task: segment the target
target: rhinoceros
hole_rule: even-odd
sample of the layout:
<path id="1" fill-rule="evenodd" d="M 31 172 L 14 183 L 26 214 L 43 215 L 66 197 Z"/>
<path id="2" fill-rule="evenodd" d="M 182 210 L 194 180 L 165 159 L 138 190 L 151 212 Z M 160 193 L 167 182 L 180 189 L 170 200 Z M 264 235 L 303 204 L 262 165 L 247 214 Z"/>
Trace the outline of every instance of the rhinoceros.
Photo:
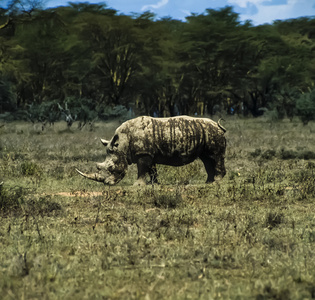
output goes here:
<path id="1" fill-rule="evenodd" d="M 207 118 L 197 118 L 186 116 L 181 116 L 166 118 L 155 118 L 147 116 L 142 116 L 126 121 L 117 128 L 113 137 L 108 141 L 102 138 L 101 141 L 106 148 L 107 155 L 105 161 L 97 164 L 98 173 L 87 174 L 77 170 L 79 174 L 89 179 L 111 185 L 118 183 L 125 176 L 128 166 L 134 163 L 137 164 L 138 174 L 138 178 L 135 184 L 140 185 L 146 184 L 146 178 L 150 177 L 150 183 L 158 183 L 157 179 L 156 164 L 161 164 L 173 166 L 180 166 L 188 164 L 200 157 L 204 165 L 208 176 L 206 182 L 209 183 L 214 181 L 216 175 L 223 177 L 226 173 L 224 163 L 226 144 L 226 140 L 224 134 L 226 130 L 220 124 L 220 120 L 217 122 Z"/>

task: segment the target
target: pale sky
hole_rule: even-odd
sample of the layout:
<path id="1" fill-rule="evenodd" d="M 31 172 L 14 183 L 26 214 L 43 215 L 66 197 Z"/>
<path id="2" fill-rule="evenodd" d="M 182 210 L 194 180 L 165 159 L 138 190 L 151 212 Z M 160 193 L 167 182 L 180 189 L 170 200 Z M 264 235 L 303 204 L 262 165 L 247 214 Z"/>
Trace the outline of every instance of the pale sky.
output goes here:
<path id="1" fill-rule="evenodd" d="M 224 7 L 227 5 L 233 6 L 235 12 L 239 13 L 242 21 L 249 19 L 256 25 L 266 23 L 272 23 L 272 21 L 307 16 L 315 16 L 315 0 L 109 0 L 105 1 L 89 0 L 84 0 L 81 2 L 89 2 L 93 3 L 104 2 L 111 8 L 113 8 L 124 14 L 128 15 L 132 13 L 132 12 L 139 13 L 149 10 L 156 14 L 159 17 L 169 16 L 175 19 L 185 20 L 185 17 L 193 13 L 203 13 L 208 8 L 216 9 Z M 52 7 L 67 4 L 68 0 L 47 0 L 47 7 Z"/>

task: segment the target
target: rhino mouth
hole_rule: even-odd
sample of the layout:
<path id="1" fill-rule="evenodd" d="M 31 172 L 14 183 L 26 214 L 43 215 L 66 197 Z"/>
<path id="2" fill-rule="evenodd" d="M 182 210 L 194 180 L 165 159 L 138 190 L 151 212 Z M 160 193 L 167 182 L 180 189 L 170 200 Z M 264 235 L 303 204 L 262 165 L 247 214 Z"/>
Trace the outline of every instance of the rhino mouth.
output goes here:
<path id="1" fill-rule="evenodd" d="M 76 169 L 77 172 L 82 176 L 88 179 L 95 181 L 105 183 L 103 184 L 113 185 L 117 183 L 122 180 L 122 179 L 125 175 L 125 172 L 114 174 L 110 174 L 110 175 L 105 177 L 98 173 L 92 173 L 88 174 L 80 171 L 81 170 Z"/>

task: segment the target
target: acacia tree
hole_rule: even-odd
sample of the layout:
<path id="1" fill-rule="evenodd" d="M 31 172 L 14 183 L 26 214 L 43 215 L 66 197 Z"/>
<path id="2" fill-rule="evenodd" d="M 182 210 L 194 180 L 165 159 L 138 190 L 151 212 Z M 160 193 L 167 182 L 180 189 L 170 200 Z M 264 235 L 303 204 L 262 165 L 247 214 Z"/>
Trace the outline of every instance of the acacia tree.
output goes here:
<path id="1" fill-rule="evenodd" d="M 141 42 L 144 55 L 141 56 L 141 71 L 137 81 L 137 88 L 139 89 L 141 101 L 145 108 L 145 113 L 157 116 L 167 116 L 176 114 L 176 105 L 179 93 L 179 88 L 182 76 L 180 73 L 181 63 L 177 54 L 178 40 L 183 24 L 182 22 L 166 18 L 153 22 L 153 15 L 146 13 L 135 20 L 139 36 L 141 36 Z"/>
<path id="2" fill-rule="evenodd" d="M 66 35 L 63 41 L 64 51 L 64 62 L 62 87 L 62 91 L 64 99 L 69 97 L 86 98 L 95 99 L 95 104 L 99 103 L 98 99 L 102 99 L 104 91 L 102 91 L 101 84 L 101 80 L 95 71 L 95 67 L 93 61 L 94 50 L 87 41 L 90 37 L 87 26 L 90 22 L 95 21 L 94 17 L 115 15 L 116 11 L 111 9 L 108 9 L 104 3 L 97 4 L 81 3 L 74 3 L 70 2 L 68 7 L 59 7 L 53 10 L 62 18 L 65 25 Z"/>
<path id="3" fill-rule="evenodd" d="M 32 22 L 24 23 L 17 28 L 16 37 L 19 43 L 25 50 L 25 55 L 24 59 L 28 62 L 28 66 L 32 80 L 24 87 L 26 91 L 32 98 L 35 102 L 40 103 L 47 100 L 61 97 L 60 88 L 61 84 L 63 81 L 63 70 L 66 65 L 66 57 L 64 51 L 63 42 L 65 33 L 64 28 L 64 24 L 59 15 L 52 11 L 42 11 L 34 15 Z"/>
<path id="4" fill-rule="evenodd" d="M 0 79 L 2 86 L 2 100 L 6 97 L 6 106 L 2 101 L 2 110 L 14 111 L 21 103 L 19 95 L 22 87 L 30 81 L 30 74 L 27 67 L 27 62 L 24 58 L 25 54 L 25 50 L 19 43 L 15 37 L 17 22 L 11 18 L 9 9 L 0 8 L 0 19 L 4 21 L 4 22 L 0 28 Z M 6 95 L 10 95 L 10 97 L 4 96 Z M 11 102 L 11 105 L 7 102 Z"/>
<path id="5" fill-rule="evenodd" d="M 2 106 L 2 112 L 9 107 L 26 107 L 35 101 L 38 105 L 56 100 L 63 106 L 70 98 L 72 106 L 80 109 L 83 105 L 89 110 L 94 110 L 105 117 L 112 106 L 137 108 L 140 113 L 162 116 L 178 114 L 212 113 L 213 107 L 219 105 L 228 111 L 244 108 L 255 116 L 259 114 L 259 107 L 265 107 L 277 110 L 279 116 L 287 115 L 292 118 L 296 111 L 296 99 L 313 88 L 315 69 L 315 43 L 314 18 L 303 18 L 285 21 L 278 21 L 271 25 L 254 26 L 249 22 L 240 23 L 238 14 L 229 7 L 217 10 L 209 9 L 202 15 L 193 14 L 184 22 L 166 18 L 158 19 L 150 12 L 132 16 L 118 15 L 116 10 L 108 8 L 105 4 L 71 3 L 67 6 L 43 10 L 38 6 L 40 1 L 22 0 L 13 0 L 10 7 L 0 9 L 0 85 L 4 95 L 11 95 L 13 106 Z"/>
<path id="6" fill-rule="evenodd" d="M 286 113 L 291 119 L 295 110 L 295 102 L 298 97 L 298 91 L 305 91 L 313 82 L 312 76 L 314 67 L 313 68 L 314 55 L 311 50 L 314 44 L 312 40 L 298 32 L 296 26 L 292 26 L 291 21 L 278 21 L 271 25 L 264 25 L 255 27 L 251 29 L 252 38 L 253 60 L 255 63 L 249 72 L 244 85 L 249 95 L 244 102 L 253 115 L 257 115 L 257 109 L 260 107 L 267 107 L 272 109 L 276 109 L 279 117 L 283 117 Z"/>
<path id="7" fill-rule="evenodd" d="M 82 28 L 80 39 L 88 42 L 88 52 L 91 53 L 91 71 L 87 80 L 88 83 L 97 77 L 97 88 L 102 102 L 109 103 L 116 105 L 120 104 L 127 105 L 129 101 L 126 95 L 130 96 L 134 79 L 137 73 L 140 69 L 139 58 L 141 54 L 141 49 L 133 25 L 133 20 L 126 16 L 106 15 L 98 14 L 100 15 L 91 14 L 85 16 L 85 23 Z"/>
<path id="8" fill-rule="evenodd" d="M 205 14 L 197 15 L 192 15 L 187 18 L 188 23 L 185 29 L 184 37 L 182 43 L 187 54 L 183 56 L 186 64 L 183 67 L 184 72 L 183 89 L 184 93 L 196 103 L 199 103 L 204 109 L 206 105 L 209 113 L 215 104 L 224 102 L 226 107 L 229 95 L 234 86 L 238 84 L 243 76 L 244 68 L 240 68 L 242 56 L 242 48 L 238 44 L 242 37 L 243 29 L 248 27 L 248 24 L 242 25 L 238 18 L 238 14 L 233 12 L 231 7 L 227 7 L 217 10 L 207 9 Z"/>

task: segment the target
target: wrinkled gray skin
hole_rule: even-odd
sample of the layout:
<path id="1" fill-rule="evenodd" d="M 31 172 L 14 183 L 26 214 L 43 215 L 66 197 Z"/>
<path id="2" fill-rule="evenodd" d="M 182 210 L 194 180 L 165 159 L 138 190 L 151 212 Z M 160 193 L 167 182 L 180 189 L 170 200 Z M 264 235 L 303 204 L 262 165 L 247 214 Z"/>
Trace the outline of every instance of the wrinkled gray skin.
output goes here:
<path id="1" fill-rule="evenodd" d="M 110 141 L 100 139 L 106 148 L 107 155 L 104 162 L 97 164 L 98 173 L 90 174 L 86 174 L 77 170 L 81 175 L 93 180 L 112 185 L 117 183 L 125 176 L 128 166 L 133 163 L 137 164 L 138 172 L 138 179 L 134 184 L 139 185 L 146 184 L 146 176 L 149 175 L 151 183 L 157 183 L 156 164 L 161 164 L 173 166 L 180 166 L 188 164 L 194 161 L 195 159 L 200 158 L 204 164 L 208 176 L 206 183 L 214 181 L 215 176 L 219 176 L 223 177 L 226 173 L 224 162 L 226 145 L 226 141 L 224 136 L 225 130 L 220 124 L 206 118 L 196 118 L 185 116 L 181 116 L 169 118 L 155 118 L 143 116 L 125 122 L 117 128 L 114 135 Z"/>

